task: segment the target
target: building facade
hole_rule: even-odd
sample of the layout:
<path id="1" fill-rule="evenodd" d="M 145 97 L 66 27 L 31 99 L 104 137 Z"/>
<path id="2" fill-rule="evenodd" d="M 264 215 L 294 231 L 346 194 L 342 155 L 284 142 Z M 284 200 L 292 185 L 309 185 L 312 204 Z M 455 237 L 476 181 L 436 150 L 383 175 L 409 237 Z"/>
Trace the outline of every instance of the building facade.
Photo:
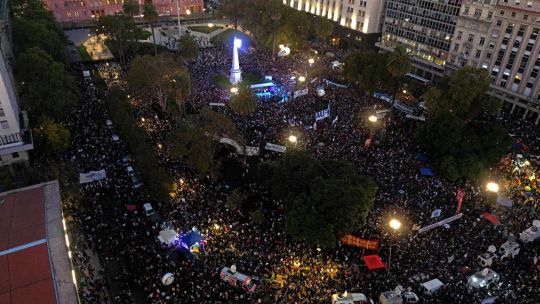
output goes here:
<path id="1" fill-rule="evenodd" d="M 54 15 L 57 21 L 62 23 L 88 21 L 101 16 L 110 15 L 122 12 L 124 0 L 46 0 L 46 4 L 48 8 Z M 157 11 L 160 16 L 177 16 L 177 0 L 153 0 L 152 2 Z M 178 6 L 180 11 L 180 15 L 188 15 L 192 13 L 196 13 L 203 12 L 204 6 L 204 0 L 178 0 Z M 142 6 L 149 1 L 141 0 L 137 0 L 142 10 Z"/>
<path id="2" fill-rule="evenodd" d="M 289 0 L 283 0 L 283 3 L 293 8 L 330 19 L 342 26 L 367 34 L 378 33 L 380 32 L 381 17 L 383 8 L 384 1 L 376 0 Z"/>
<path id="3" fill-rule="evenodd" d="M 540 30 L 540 1 L 505 0 L 477 1 L 467 0 L 461 10 L 447 68 L 449 72 L 463 66 L 473 66 L 487 69 L 491 75 L 492 81 L 490 94 L 502 100 L 504 108 L 518 118 L 522 118 L 540 124 L 540 83 L 539 79 L 540 67 L 540 41 L 538 37 Z"/>
<path id="4" fill-rule="evenodd" d="M 456 26 L 459 13 L 463 0 L 387 0 L 384 12 L 384 22 L 381 40 L 377 45 L 382 51 L 392 51 L 395 46 L 403 45 L 413 54 L 412 71 L 416 78 L 426 81 L 434 82 L 443 77 L 445 64 L 449 53 L 452 39 Z"/>
<path id="5" fill-rule="evenodd" d="M 27 120 L 19 108 L 17 96 L 14 84 L 12 69 L 13 56 L 11 48 L 10 29 L 9 23 L 7 1 L 0 1 L 0 85 L 0 166 L 10 164 L 14 162 L 28 160 L 28 151 L 33 149 L 30 131 L 27 128 Z"/>

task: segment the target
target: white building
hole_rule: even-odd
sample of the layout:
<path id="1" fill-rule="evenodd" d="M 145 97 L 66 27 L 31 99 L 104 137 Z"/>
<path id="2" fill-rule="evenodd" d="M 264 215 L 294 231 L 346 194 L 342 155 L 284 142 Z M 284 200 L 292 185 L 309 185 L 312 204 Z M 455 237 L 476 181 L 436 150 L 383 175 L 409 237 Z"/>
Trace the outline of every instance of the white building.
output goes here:
<path id="1" fill-rule="evenodd" d="M 5 6 L 0 9 L 0 49 L 0 166 L 19 161 L 23 161 L 28 159 L 28 150 L 33 149 L 30 130 L 26 129 L 27 121 L 24 115 L 20 111 L 17 101 L 17 97 L 14 85 L 14 81 L 11 67 L 9 63 L 9 58 L 12 58 L 10 34 L 9 30 L 8 21 L 7 1 L 3 1 L 0 5 Z"/>
<path id="2" fill-rule="evenodd" d="M 292 0 L 283 0 L 283 3 L 298 10 L 324 17 L 336 22 L 340 25 L 366 34 L 379 33 L 382 19 L 382 12 L 384 5 L 384 1 L 380 0 Z"/>

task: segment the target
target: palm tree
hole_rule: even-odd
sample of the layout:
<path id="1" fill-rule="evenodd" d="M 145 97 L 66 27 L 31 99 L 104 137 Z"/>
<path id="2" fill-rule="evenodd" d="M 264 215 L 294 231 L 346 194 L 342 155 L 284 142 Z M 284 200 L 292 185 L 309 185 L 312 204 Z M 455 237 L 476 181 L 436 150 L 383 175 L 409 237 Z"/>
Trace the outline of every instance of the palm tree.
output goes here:
<path id="1" fill-rule="evenodd" d="M 126 0 L 128 1 L 124 2 L 123 7 L 124 12 L 128 14 L 132 17 L 137 14 L 139 14 L 139 5 L 137 1 L 135 0 Z"/>
<path id="2" fill-rule="evenodd" d="M 247 121 L 247 116 L 251 115 L 256 109 L 258 104 L 257 102 L 257 98 L 247 85 L 241 85 L 238 90 L 237 94 L 232 97 L 229 103 L 229 105 L 234 112 L 238 115 L 244 117 L 244 130 L 245 132 Z"/>
<path id="3" fill-rule="evenodd" d="M 392 103 L 392 108 L 393 108 L 395 101 L 396 96 L 401 86 L 403 79 L 411 70 L 411 51 L 407 51 L 405 47 L 401 45 L 395 47 L 393 52 L 389 55 L 387 64 L 387 68 L 389 72 L 396 82 L 397 84 L 396 88 L 394 92 L 394 97 Z"/>
<path id="4" fill-rule="evenodd" d="M 143 11 L 143 16 L 145 20 L 149 23 L 151 28 L 153 40 L 155 55 L 157 55 L 157 50 L 156 39 L 154 29 L 154 23 L 158 20 L 159 16 L 155 8 L 151 2 L 144 4 Z"/>

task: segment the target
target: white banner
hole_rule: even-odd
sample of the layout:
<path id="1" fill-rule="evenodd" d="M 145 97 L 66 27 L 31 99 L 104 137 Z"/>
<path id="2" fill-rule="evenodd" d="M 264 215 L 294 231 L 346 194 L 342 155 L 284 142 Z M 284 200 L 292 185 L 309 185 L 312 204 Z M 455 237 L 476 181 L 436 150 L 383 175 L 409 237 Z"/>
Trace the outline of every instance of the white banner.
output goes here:
<path id="1" fill-rule="evenodd" d="M 421 116 L 417 116 L 410 114 L 406 114 L 406 118 L 422 121 L 426 121 L 425 117 Z"/>
<path id="2" fill-rule="evenodd" d="M 103 170 L 95 171 L 91 171 L 87 173 L 80 173 L 80 184 L 83 184 L 95 181 L 101 180 L 106 178 L 106 173 L 105 169 L 101 169 Z"/>
<path id="3" fill-rule="evenodd" d="M 316 113 L 315 116 L 315 120 L 318 121 L 324 119 L 328 117 L 330 117 L 330 108 L 326 108 L 328 109 L 325 109 Z"/>
<path id="4" fill-rule="evenodd" d="M 333 82 L 326 79 L 324 79 L 324 81 L 326 84 L 335 86 L 341 88 L 347 88 L 347 85 L 345 85 Z"/>
<path id="5" fill-rule="evenodd" d="M 259 147 L 247 146 L 245 148 L 245 155 L 247 156 L 251 156 L 258 155 L 259 153 Z"/>
<path id="6" fill-rule="evenodd" d="M 284 146 L 279 145 L 270 143 L 266 143 L 265 148 L 267 150 L 283 153 L 286 151 L 286 147 Z"/>
<path id="7" fill-rule="evenodd" d="M 312 84 L 318 80 L 318 77 L 313 78 L 310 82 L 312 83 Z"/>
<path id="8" fill-rule="evenodd" d="M 224 107 L 225 105 L 225 103 L 218 103 L 210 102 L 209 105 L 212 106 L 217 106 Z"/>
<path id="9" fill-rule="evenodd" d="M 309 94 L 308 93 L 308 89 L 306 88 L 307 89 L 299 90 L 294 92 L 293 98 L 295 98 Z"/>
<path id="10" fill-rule="evenodd" d="M 461 213 L 445 219 L 436 223 L 429 225 L 420 229 L 419 229 L 418 233 L 422 233 L 446 224 L 456 220 L 462 217 L 463 215 L 463 213 Z"/>

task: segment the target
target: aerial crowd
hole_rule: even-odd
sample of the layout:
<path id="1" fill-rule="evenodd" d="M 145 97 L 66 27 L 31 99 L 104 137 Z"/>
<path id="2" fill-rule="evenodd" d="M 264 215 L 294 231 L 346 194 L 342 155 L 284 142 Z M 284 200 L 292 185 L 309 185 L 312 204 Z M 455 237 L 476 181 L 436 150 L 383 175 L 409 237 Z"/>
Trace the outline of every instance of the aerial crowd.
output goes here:
<path id="1" fill-rule="evenodd" d="M 425 161 L 416 159 L 421 150 L 415 139 L 415 127 L 422 122 L 408 119 L 395 110 L 380 119 L 375 127 L 366 119 L 369 115 L 389 107 L 386 101 L 360 94 L 355 88 L 334 86 L 312 76 L 301 86 L 309 88 L 309 94 L 283 102 L 281 97 L 260 101 L 256 110 L 245 122 L 227 107 L 212 107 L 230 116 L 238 124 L 247 145 L 263 147 L 266 142 L 285 146 L 290 129 L 299 130 L 297 146 L 322 159 L 343 159 L 353 163 L 360 174 L 372 176 L 378 186 L 375 204 L 364 227 L 353 235 L 380 242 L 379 250 L 373 251 L 337 243 L 333 250 L 311 247 L 287 236 L 283 202 L 276 200 L 268 189 L 249 178 L 255 169 L 252 164 L 281 156 L 278 152 L 263 151 L 240 168 L 245 179 L 233 186 L 227 180 L 200 176 L 184 163 L 167 155 L 165 136 L 176 128 L 174 120 L 149 101 L 133 97 L 134 113 L 153 147 L 166 146 L 155 151 L 161 166 L 166 169 L 176 190 L 169 200 L 157 202 L 147 195 L 144 185 L 135 187 L 124 163 L 131 153 L 108 116 L 104 100 L 107 90 L 116 86 L 128 93 L 121 69 L 114 62 L 90 66 L 74 63 L 71 68 L 78 82 L 81 99 L 72 113 L 68 126 L 72 134 L 72 147 L 67 156 L 81 172 L 105 169 L 108 178 L 83 185 L 81 201 L 65 202 L 70 226 L 80 235 L 75 252 L 77 266 L 87 276 L 79 288 L 83 303 L 103 303 L 107 293 L 115 303 L 301 303 L 331 303 L 331 295 L 345 291 L 362 293 L 377 301 L 381 292 L 393 290 L 400 285 L 415 292 L 423 303 L 477 303 L 495 295 L 498 303 L 540 303 L 539 241 L 521 244 L 521 251 L 515 258 L 494 261 L 490 267 L 500 275 L 500 282 L 487 288 L 471 288 L 467 286 L 467 277 L 483 269 L 477 258 L 491 245 L 498 247 L 530 226 L 533 220 L 539 219 L 540 191 L 530 191 L 533 198 L 524 203 L 517 183 L 513 183 L 513 208 L 485 204 L 487 197 L 484 186 L 468 182 L 450 183 L 437 176 L 422 176 L 419 171 Z M 229 72 L 232 48 L 224 44 L 205 48 L 189 65 L 193 86 L 188 109 L 195 112 L 214 103 L 227 103 L 230 92 L 218 86 L 213 79 L 216 74 Z M 295 54 L 288 58 L 273 59 L 269 52 L 248 49 L 240 53 L 242 71 L 271 77 L 288 91 L 292 91 L 291 77 L 310 70 L 305 54 Z M 153 208 L 168 225 L 184 232 L 196 228 L 205 238 L 204 245 L 191 261 L 155 239 L 163 225 L 152 221 L 144 214 L 142 204 L 152 202 Z M 526 157 L 540 153 L 540 131 L 530 123 L 502 113 L 499 117 L 516 139 L 527 145 L 527 151 L 509 151 L 508 159 L 514 159 L 519 152 Z M 227 195 L 236 187 L 241 187 L 252 203 L 262 208 L 264 219 L 256 224 L 247 213 L 226 206 Z M 252 294 L 220 280 L 221 268 L 235 265 L 239 272 L 252 276 L 258 286 Z M 464 191 L 461 219 L 420 234 L 417 229 L 456 214 L 458 188 Z M 318 52 L 317 64 L 325 65 L 344 56 L 344 52 L 327 46 L 313 45 Z M 82 71 L 93 68 L 103 71 L 108 89 L 98 88 L 92 78 L 83 76 Z M 438 278 L 445 286 L 433 295 L 424 295 L 419 284 Z M 368 270 L 362 256 L 378 254 L 388 269 Z M 95 251 L 104 268 L 98 271 L 88 266 L 85 250 Z M 491 168 L 512 180 L 524 177 L 502 165 Z M 331 117 L 315 122 L 314 114 L 329 105 L 331 109 Z M 398 217 L 403 225 L 399 231 L 393 232 L 388 228 L 388 219 Z M 485 211 L 501 219 L 497 226 L 481 216 Z M 161 279 L 165 273 L 172 273 L 175 280 L 169 285 L 164 285 Z M 284 278 L 281 287 L 271 282 L 278 275 Z M 232 153 L 227 157 L 238 158 L 238 164 L 244 164 L 242 156 Z M 323 55 L 330 51 L 337 57 L 330 58 Z M 374 136 L 373 144 L 366 145 L 366 140 Z M 125 207 L 131 204 L 137 205 L 135 211 Z M 317 93 L 316 87 L 324 89 L 324 95 Z M 432 216 L 438 208 L 441 214 Z"/>

